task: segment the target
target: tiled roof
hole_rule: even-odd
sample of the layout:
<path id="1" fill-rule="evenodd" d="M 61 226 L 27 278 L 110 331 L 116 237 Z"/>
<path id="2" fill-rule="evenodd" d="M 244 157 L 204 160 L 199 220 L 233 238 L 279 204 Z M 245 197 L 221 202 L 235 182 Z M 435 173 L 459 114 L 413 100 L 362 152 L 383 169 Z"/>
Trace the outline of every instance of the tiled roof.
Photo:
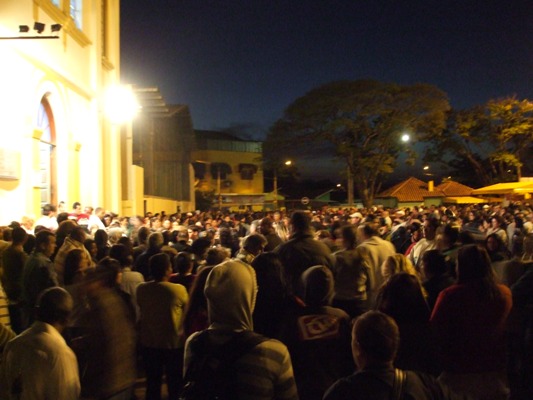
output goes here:
<path id="1" fill-rule="evenodd" d="M 473 188 L 467 186 L 457 182 L 453 181 L 446 181 L 435 187 L 435 190 L 441 191 L 447 196 L 469 196 L 472 194 Z"/>
<path id="2" fill-rule="evenodd" d="M 442 197 L 446 195 L 435 188 L 432 192 L 428 191 L 428 184 L 414 177 L 411 177 L 406 180 L 382 192 L 375 197 L 378 198 L 397 198 L 398 201 L 403 202 L 423 202 L 425 197 Z"/>

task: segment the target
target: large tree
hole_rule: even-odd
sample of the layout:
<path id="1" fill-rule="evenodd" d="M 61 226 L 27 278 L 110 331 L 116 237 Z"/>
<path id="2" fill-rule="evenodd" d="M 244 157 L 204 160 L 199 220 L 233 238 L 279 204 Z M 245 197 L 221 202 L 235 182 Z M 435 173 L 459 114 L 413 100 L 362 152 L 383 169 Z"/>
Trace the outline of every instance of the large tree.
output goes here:
<path id="1" fill-rule="evenodd" d="M 475 176 L 472 182 L 465 182 L 484 186 L 492 183 L 513 180 L 521 177 L 522 166 L 527 162 L 532 149 L 533 135 L 533 103 L 527 100 L 519 100 L 513 97 L 491 100 L 484 105 L 464 110 L 454 110 L 449 113 L 446 129 L 432 138 L 432 146 L 428 148 L 425 158 L 428 161 L 440 161 L 454 169 L 458 176 L 467 179 L 470 171 Z"/>
<path id="2" fill-rule="evenodd" d="M 267 147 L 278 149 L 299 147 L 311 144 L 315 146 L 328 144 L 333 148 L 335 156 L 345 164 L 349 180 L 352 180 L 365 206 L 371 206 L 385 176 L 395 171 L 399 155 L 406 152 L 408 161 L 413 161 L 415 154 L 410 145 L 401 141 L 401 136 L 409 133 L 412 142 L 424 140 L 444 129 L 446 112 L 450 109 L 446 94 L 434 86 L 425 84 L 403 85 L 366 80 L 332 82 L 314 89 L 294 101 L 285 111 L 282 118 L 277 121 L 271 129 L 267 138 Z"/>
<path id="3" fill-rule="evenodd" d="M 494 147 L 494 151 L 490 154 L 491 166 L 494 174 L 498 176 L 505 176 L 509 168 L 516 172 L 516 177 L 521 178 L 521 170 L 526 157 L 531 157 L 532 144 L 533 140 L 533 102 L 526 100 L 518 100 L 515 96 L 502 99 L 489 101 L 487 105 L 487 111 L 491 125 L 491 135 L 493 139 Z"/>

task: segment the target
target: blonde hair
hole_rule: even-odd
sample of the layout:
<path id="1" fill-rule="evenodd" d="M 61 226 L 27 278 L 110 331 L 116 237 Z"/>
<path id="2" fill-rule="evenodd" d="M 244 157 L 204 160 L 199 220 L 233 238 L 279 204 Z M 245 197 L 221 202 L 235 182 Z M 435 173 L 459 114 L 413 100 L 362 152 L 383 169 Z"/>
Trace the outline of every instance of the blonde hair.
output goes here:
<path id="1" fill-rule="evenodd" d="M 381 267 L 381 272 L 385 280 L 396 274 L 401 272 L 405 272 L 411 275 L 418 277 L 417 273 L 411 262 L 405 256 L 401 254 L 397 254 L 387 257 Z"/>

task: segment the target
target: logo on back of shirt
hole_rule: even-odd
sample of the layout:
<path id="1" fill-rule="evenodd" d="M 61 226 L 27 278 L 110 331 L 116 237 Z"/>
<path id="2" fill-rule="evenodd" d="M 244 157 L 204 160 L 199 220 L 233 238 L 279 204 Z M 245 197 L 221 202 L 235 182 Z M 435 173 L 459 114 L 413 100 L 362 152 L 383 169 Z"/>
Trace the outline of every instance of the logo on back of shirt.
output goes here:
<path id="1" fill-rule="evenodd" d="M 335 338 L 339 336 L 340 323 L 339 318 L 331 315 L 306 315 L 298 318 L 297 322 L 300 339 L 305 341 L 310 340 L 326 339 Z"/>

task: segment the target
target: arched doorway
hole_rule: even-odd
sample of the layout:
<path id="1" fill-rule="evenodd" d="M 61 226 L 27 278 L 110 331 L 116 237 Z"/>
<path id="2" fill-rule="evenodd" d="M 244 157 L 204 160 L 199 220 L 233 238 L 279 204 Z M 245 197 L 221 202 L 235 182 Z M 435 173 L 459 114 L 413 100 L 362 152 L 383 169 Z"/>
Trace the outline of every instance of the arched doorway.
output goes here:
<path id="1" fill-rule="evenodd" d="M 56 136 L 54 119 L 51 107 L 47 98 L 49 94 L 45 94 L 42 98 L 39 106 L 37 120 L 37 127 L 42 133 L 39 144 L 40 191 L 41 191 L 40 201 L 41 205 L 49 203 L 57 206 L 56 159 L 55 155 L 56 151 Z"/>

